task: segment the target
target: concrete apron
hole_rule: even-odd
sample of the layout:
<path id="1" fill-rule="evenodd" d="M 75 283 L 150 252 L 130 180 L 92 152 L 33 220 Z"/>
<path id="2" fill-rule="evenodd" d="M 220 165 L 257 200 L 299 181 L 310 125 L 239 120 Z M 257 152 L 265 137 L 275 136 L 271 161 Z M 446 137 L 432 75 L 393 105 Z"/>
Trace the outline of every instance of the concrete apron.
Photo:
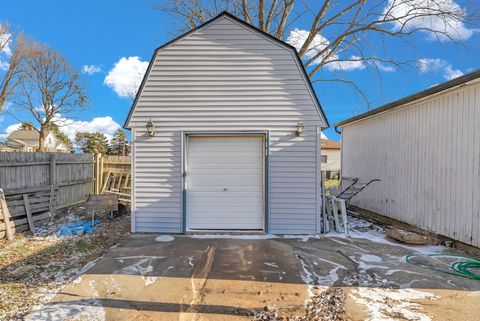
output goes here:
<path id="1" fill-rule="evenodd" d="M 262 310 L 266 305 L 289 310 L 302 309 L 308 294 L 306 285 L 299 274 L 300 266 L 290 246 L 277 242 L 267 242 L 263 240 L 236 240 L 222 239 L 208 240 L 177 237 L 171 242 L 155 242 L 153 236 L 134 235 L 127 243 L 114 248 L 92 268 L 57 295 L 51 303 L 33 315 L 31 319 L 50 319 L 61 320 L 75 315 L 86 319 L 127 320 L 236 320 L 251 319 L 251 310 Z"/>
<path id="2" fill-rule="evenodd" d="M 63 289 L 52 301 L 30 316 L 30 320 L 248 320 L 252 311 L 260 310 L 267 306 L 283 313 L 297 315 L 302 314 L 305 302 L 312 292 L 311 284 L 319 284 L 321 289 L 331 286 L 343 287 L 347 295 L 345 306 L 348 316 L 353 320 L 366 320 L 380 314 L 386 319 L 400 315 L 409 320 L 446 320 L 475 320 L 480 314 L 480 282 L 454 276 L 409 264 L 404 261 L 404 256 L 413 252 L 444 251 L 436 247 L 411 247 L 393 244 L 383 239 L 377 241 L 361 238 L 321 237 L 307 240 L 282 238 L 264 239 L 196 238 L 175 235 L 175 239 L 157 238 L 163 242 L 156 241 L 154 235 L 133 235 L 129 240 L 112 249 L 82 276 Z"/>

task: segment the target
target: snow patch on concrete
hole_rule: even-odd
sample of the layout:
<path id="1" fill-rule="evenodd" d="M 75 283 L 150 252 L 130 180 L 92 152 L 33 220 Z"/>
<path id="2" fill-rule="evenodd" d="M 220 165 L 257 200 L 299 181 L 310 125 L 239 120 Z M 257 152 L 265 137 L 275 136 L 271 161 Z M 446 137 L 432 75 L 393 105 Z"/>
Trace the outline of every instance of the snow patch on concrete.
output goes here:
<path id="1" fill-rule="evenodd" d="M 359 288 L 353 291 L 350 295 L 355 302 L 366 307 L 368 314 L 368 319 L 365 321 L 389 321 L 398 319 L 407 320 L 429 321 L 432 319 L 422 311 L 422 306 L 418 303 L 411 301 L 423 299 L 431 300 L 439 298 L 431 293 L 410 289 L 392 290 L 394 289 L 364 288 Z"/>
<path id="2" fill-rule="evenodd" d="M 147 277 L 142 277 L 142 278 L 144 281 L 145 286 L 148 286 L 153 284 L 157 281 L 157 277 L 154 277 L 151 276 Z"/>
<path id="3" fill-rule="evenodd" d="M 105 320 L 105 312 L 98 299 L 99 295 L 95 285 L 95 281 L 91 279 L 88 283 L 91 293 L 92 299 L 76 300 L 71 301 L 55 302 L 50 303 L 43 306 L 29 315 L 26 319 L 30 321 L 57 320 L 90 320 L 101 321 Z"/>
<path id="4" fill-rule="evenodd" d="M 288 235 L 290 234 L 285 235 L 265 234 L 251 235 L 245 234 L 247 235 L 223 234 L 194 234 L 189 236 L 190 237 L 196 239 L 230 239 L 251 240 L 255 240 L 278 239 L 298 239 L 305 242 L 311 239 L 318 239 L 322 236 L 315 234 L 310 234 L 306 235 L 302 234 L 296 235 Z"/>
<path id="5" fill-rule="evenodd" d="M 299 239 L 304 242 L 305 242 L 311 239 L 319 239 L 320 237 L 320 235 L 282 235 L 282 238 L 289 239 Z"/>
<path id="6" fill-rule="evenodd" d="M 75 277 L 77 277 L 85 273 L 96 265 L 96 263 L 98 260 L 98 259 L 96 260 L 87 262 L 81 269 L 77 272 Z"/>
<path id="7" fill-rule="evenodd" d="M 170 242 L 174 240 L 174 237 L 170 235 L 160 235 L 155 238 L 155 241 L 160 242 Z"/>
<path id="8" fill-rule="evenodd" d="M 98 302 L 98 300 L 90 300 L 81 304 L 64 302 L 52 304 L 44 307 L 31 314 L 27 319 L 31 321 L 64 320 L 90 320 L 101 321 L 105 320 L 105 312 L 102 306 Z"/>
<path id="9" fill-rule="evenodd" d="M 366 239 L 372 242 L 376 243 L 405 248 L 413 252 L 429 254 L 434 253 L 443 253 L 444 247 L 437 245 L 409 245 L 394 241 L 387 238 L 382 227 L 362 219 L 350 216 L 349 215 L 348 220 L 349 233 L 351 238 L 362 239 Z M 332 231 L 324 235 L 327 237 L 332 237 L 332 241 L 342 243 L 339 239 L 349 239 L 342 233 Z M 347 245 L 369 252 L 367 250 L 352 244 L 343 241 Z"/>
<path id="10" fill-rule="evenodd" d="M 344 265 L 328 260 L 321 258 L 316 258 L 319 260 L 329 264 L 333 266 L 333 267 L 326 276 L 322 276 L 317 274 L 317 276 L 319 280 L 319 284 L 325 286 L 333 286 L 335 282 L 339 281 L 338 271 L 341 269 L 345 270 L 349 271 L 348 270 Z M 314 261 L 314 265 L 318 265 L 318 263 Z"/>
<path id="11" fill-rule="evenodd" d="M 274 262 L 264 262 L 264 265 L 270 266 L 271 267 L 278 268 L 278 265 Z"/>
<path id="12" fill-rule="evenodd" d="M 366 254 L 360 256 L 360 260 L 364 261 L 365 262 L 381 262 L 382 260 L 379 256 Z"/>
<path id="13" fill-rule="evenodd" d="M 260 235 L 244 235 L 224 234 L 196 234 L 188 236 L 195 239 L 230 239 L 251 240 L 257 240 L 272 239 L 279 238 L 279 236 L 270 234 Z"/>
<path id="14" fill-rule="evenodd" d="M 126 261 L 133 263 L 115 271 L 114 270 L 114 274 L 140 275 L 144 276 L 145 275 L 153 271 L 153 267 L 152 263 L 156 260 L 166 258 L 163 256 L 128 256 L 126 257 L 120 257 L 114 258 L 121 263 L 123 263 Z"/>

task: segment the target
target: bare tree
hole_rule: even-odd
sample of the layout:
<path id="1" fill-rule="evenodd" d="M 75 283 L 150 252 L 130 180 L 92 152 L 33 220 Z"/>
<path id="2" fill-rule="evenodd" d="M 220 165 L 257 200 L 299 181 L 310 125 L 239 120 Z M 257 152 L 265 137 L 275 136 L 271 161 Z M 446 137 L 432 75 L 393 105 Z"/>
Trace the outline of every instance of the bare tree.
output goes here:
<path id="1" fill-rule="evenodd" d="M 319 79 L 316 75 L 323 68 L 336 71 L 372 66 L 377 70 L 386 70 L 407 62 L 388 57 L 380 46 L 384 43 L 391 45 L 391 41 L 399 40 L 408 42 L 412 35 L 423 32 L 430 38 L 458 40 L 471 30 L 466 27 L 477 26 L 479 21 L 476 12 L 469 13 L 452 0 L 352 0 L 336 1 L 326 0 L 318 1 L 290 0 L 230 0 L 166 0 L 155 8 L 171 15 L 180 22 L 179 31 L 184 31 L 195 27 L 214 17 L 225 9 L 263 31 L 288 42 L 296 48 L 305 66 L 312 81 L 322 81 L 335 80 L 351 84 L 359 91 L 357 84 L 343 77 L 332 79 Z M 293 29 L 294 24 L 301 21 L 303 25 L 307 22 L 306 30 Z M 370 36 L 376 40 L 368 48 Z"/>
<path id="2" fill-rule="evenodd" d="M 27 70 L 18 87 L 13 103 L 21 109 L 29 112 L 38 123 L 40 128 L 39 143 L 39 151 L 45 151 L 45 138 L 51 123 L 57 116 L 69 114 L 69 113 L 82 110 L 87 102 L 87 98 L 80 80 L 79 74 L 74 70 L 65 58 L 61 56 L 58 52 L 45 45 L 33 44 L 30 49 L 26 61 Z"/>
<path id="3" fill-rule="evenodd" d="M 23 35 L 24 34 L 15 34 L 11 29 L 8 23 L 0 24 L 0 111 L 2 111 L 9 97 L 11 97 L 19 83 L 24 75 L 26 54 L 28 50 L 29 43 Z"/>

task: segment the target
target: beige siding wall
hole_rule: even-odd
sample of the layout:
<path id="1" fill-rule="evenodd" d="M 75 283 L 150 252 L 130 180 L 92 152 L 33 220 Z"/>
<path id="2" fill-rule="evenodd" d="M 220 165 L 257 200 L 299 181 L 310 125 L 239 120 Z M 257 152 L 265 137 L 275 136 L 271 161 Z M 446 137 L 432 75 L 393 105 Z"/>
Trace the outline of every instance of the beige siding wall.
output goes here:
<path id="1" fill-rule="evenodd" d="M 342 128 L 342 175 L 368 180 L 379 177 L 383 181 L 374 184 L 351 201 L 353 205 L 403 221 L 475 246 L 480 246 L 480 84 L 476 82 L 423 100 L 406 107 L 375 116 L 369 119 L 349 124 Z"/>
<path id="2" fill-rule="evenodd" d="M 270 131 L 269 198 L 269 233 L 315 233 L 317 221 L 318 190 L 319 182 L 317 172 L 317 126 L 325 126 L 291 51 L 224 17 L 220 20 L 172 44 L 159 52 L 129 124 L 135 132 L 134 164 L 135 198 L 134 204 L 136 232 L 182 232 L 182 131 Z M 155 124 L 157 133 L 155 137 L 148 137 L 144 126 L 150 117 Z M 302 118 L 305 123 L 305 134 L 297 138 L 294 133 L 296 124 Z"/>
<path id="3" fill-rule="evenodd" d="M 327 163 L 322 163 L 321 166 L 322 171 L 331 171 L 338 172 L 340 171 L 341 163 L 341 151 L 337 149 L 322 149 L 321 154 L 327 156 Z"/>

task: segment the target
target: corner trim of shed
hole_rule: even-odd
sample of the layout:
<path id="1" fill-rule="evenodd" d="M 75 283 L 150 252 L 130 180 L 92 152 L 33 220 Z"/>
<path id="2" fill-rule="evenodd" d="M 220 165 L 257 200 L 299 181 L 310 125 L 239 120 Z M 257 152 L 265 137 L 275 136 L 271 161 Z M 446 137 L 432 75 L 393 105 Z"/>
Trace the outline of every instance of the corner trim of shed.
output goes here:
<path id="1" fill-rule="evenodd" d="M 159 51 L 180 40 L 206 27 L 220 19 L 226 17 L 255 32 L 273 42 L 292 52 L 295 61 L 306 83 L 308 90 L 321 117 L 326 125 L 326 126 L 321 129 L 326 129 L 330 127 L 330 125 L 313 87 L 313 85 L 299 56 L 295 48 L 289 44 L 251 25 L 236 17 L 227 11 L 223 11 L 222 13 L 208 21 L 185 33 L 175 38 L 156 49 L 153 54 L 136 95 L 123 126 L 126 129 L 131 129 L 129 122 L 138 101 L 140 95 L 143 90 L 146 81 L 150 73 L 157 55 Z"/>

